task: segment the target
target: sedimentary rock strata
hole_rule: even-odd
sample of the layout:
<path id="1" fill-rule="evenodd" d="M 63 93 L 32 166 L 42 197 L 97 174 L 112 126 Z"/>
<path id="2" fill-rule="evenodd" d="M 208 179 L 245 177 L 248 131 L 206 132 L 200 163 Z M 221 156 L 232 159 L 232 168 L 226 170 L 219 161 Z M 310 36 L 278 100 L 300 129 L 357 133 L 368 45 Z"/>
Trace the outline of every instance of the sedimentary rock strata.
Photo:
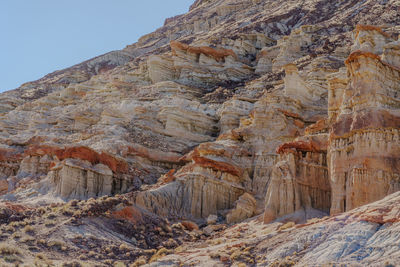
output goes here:
<path id="1" fill-rule="evenodd" d="M 264 217 L 264 222 L 268 223 L 280 217 L 299 211 L 307 213 L 307 209 L 315 209 L 329 214 L 331 203 L 331 191 L 329 179 L 326 155 L 327 135 L 323 134 L 318 136 L 308 136 L 303 140 L 299 139 L 282 145 L 278 148 L 279 158 L 271 174 L 271 180 L 266 197 Z"/>
<path id="2" fill-rule="evenodd" d="M 400 189 L 400 132 L 399 93 L 400 62 L 398 1 L 328 1 L 322 0 L 280 1 L 196 0 L 187 14 L 167 19 L 162 28 L 140 38 L 137 43 L 46 76 L 0 95 L 0 199 L 6 203 L 1 205 L 0 222 L 13 224 L 1 229 L 3 238 L 20 246 L 30 255 L 33 244 L 40 250 L 48 252 L 50 248 L 38 241 L 56 237 L 74 243 L 71 250 L 56 256 L 71 257 L 79 255 L 94 264 L 118 265 L 117 258 L 126 264 L 154 262 L 156 266 L 164 254 L 172 253 L 169 264 L 196 265 L 204 259 L 207 265 L 273 265 L 354 264 L 356 257 L 363 265 L 382 264 L 382 254 L 398 259 L 395 239 L 398 194 L 394 193 Z M 20 242 L 17 236 L 6 237 L 8 229 L 33 218 L 55 212 L 62 215 L 53 229 L 47 217 L 33 228 L 47 230 L 38 233 L 36 241 Z M 84 242 L 71 237 L 73 231 L 90 232 L 99 237 L 106 233 L 103 241 L 87 237 Z M 179 254 L 178 259 L 174 255 L 179 249 L 192 246 L 200 249 Z M 314 218 L 348 211 L 343 215 L 321 219 Z M 128 244 L 136 249 L 117 248 L 115 244 Z M 373 205 L 367 205 L 392 193 L 389 197 Z M 218 255 L 201 249 L 211 247 Z M 172 222 L 161 222 L 158 215 Z M 108 253 L 99 250 L 104 245 Z M 116 198 L 107 196 L 121 194 Z"/>
<path id="3" fill-rule="evenodd" d="M 399 76 L 399 69 L 382 61 L 379 55 L 370 52 L 354 51 L 346 62 L 350 77 L 349 86 L 344 90 L 341 111 L 332 127 L 329 150 L 330 154 L 330 171 L 332 186 L 332 213 L 342 212 L 379 199 L 399 189 L 399 143 L 398 139 L 400 122 L 398 105 L 399 101 L 397 81 Z"/>

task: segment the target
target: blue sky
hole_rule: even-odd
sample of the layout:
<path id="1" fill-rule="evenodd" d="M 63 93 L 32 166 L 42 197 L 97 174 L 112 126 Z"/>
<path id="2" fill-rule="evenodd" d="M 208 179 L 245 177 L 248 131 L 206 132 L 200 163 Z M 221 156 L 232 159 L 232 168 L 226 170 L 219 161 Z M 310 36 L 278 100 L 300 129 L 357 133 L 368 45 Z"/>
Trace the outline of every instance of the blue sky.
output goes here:
<path id="1" fill-rule="evenodd" d="M 50 72 L 68 67 L 93 57 L 113 50 L 122 49 L 127 45 L 136 42 L 139 37 L 156 29 L 163 25 L 165 18 L 187 12 L 194 0 L 0 0 L 0 91 L 5 91 L 19 87 L 22 83 L 38 79 Z"/>

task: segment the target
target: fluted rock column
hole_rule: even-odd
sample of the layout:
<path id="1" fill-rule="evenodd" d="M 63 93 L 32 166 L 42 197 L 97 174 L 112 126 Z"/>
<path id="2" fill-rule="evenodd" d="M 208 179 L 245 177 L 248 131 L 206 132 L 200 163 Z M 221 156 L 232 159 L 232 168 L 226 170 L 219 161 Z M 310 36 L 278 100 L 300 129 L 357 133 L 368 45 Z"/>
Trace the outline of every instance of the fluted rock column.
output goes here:
<path id="1" fill-rule="evenodd" d="M 336 99 L 341 99 L 342 103 L 335 111 L 330 136 L 330 141 L 328 151 L 328 158 L 332 191 L 332 201 L 331 214 L 343 212 L 380 199 L 400 189 L 400 67 L 392 65 L 397 63 L 393 59 L 390 64 L 381 59 L 389 59 L 387 53 L 393 53 L 398 47 L 395 42 L 386 47 L 383 56 L 371 52 L 380 52 L 385 46 L 382 42 L 387 39 L 376 27 L 369 30 L 379 37 L 364 34 L 365 40 L 380 40 L 380 42 L 371 42 L 367 52 L 365 45 L 360 47 L 361 51 L 354 51 L 346 61 L 349 78 L 349 83 L 346 89 L 338 91 L 341 95 L 335 95 Z M 370 46 L 375 43 L 377 47 Z"/>

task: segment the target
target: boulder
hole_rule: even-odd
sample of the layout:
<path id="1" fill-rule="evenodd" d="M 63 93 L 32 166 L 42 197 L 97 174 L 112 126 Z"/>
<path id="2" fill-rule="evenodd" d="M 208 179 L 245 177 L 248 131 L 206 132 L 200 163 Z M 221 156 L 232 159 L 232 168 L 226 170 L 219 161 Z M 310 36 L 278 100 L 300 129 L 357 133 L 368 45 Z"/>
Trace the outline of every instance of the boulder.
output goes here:
<path id="1" fill-rule="evenodd" d="M 226 220 L 228 224 L 237 223 L 238 223 L 246 219 L 250 218 L 255 214 L 256 208 L 256 200 L 252 195 L 248 193 L 244 193 L 234 204 L 234 208 L 230 210 L 226 216 Z"/>

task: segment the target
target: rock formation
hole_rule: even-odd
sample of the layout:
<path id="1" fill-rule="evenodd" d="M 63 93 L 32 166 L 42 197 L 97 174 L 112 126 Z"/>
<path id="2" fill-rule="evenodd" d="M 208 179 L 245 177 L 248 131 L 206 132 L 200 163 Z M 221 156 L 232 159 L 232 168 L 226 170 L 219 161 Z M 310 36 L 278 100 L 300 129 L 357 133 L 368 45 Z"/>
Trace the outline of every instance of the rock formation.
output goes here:
<path id="1" fill-rule="evenodd" d="M 246 250 L 237 242 L 230 252 L 212 257 L 226 265 L 268 265 L 291 256 L 300 264 L 307 265 L 315 259 L 317 263 L 328 264 L 324 257 L 335 263 L 354 263 L 353 248 L 370 247 L 354 243 L 345 248 L 316 249 L 311 242 L 329 247 L 331 243 L 323 241 L 331 235 L 339 240 L 352 229 L 352 222 L 339 216 L 319 221 L 317 228 L 307 228 L 316 218 L 348 211 L 350 216 L 372 212 L 354 208 L 379 200 L 400 189 L 400 107 L 399 92 L 400 62 L 398 0 L 335 1 L 317 0 L 295 1 L 245 0 L 196 0 L 186 14 L 167 19 L 161 28 L 119 51 L 114 51 L 25 84 L 17 89 L 0 94 L 0 197 L 5 207 L 0 219 L 6 222 L 53 210 L 72 217 L 65 227 L 82 222 L 92 227 L 105 220 L 112 233 L 109 237 L 141 249 L 140 253 L 110 248 L 106 255 L 98 256 L 98 261 L 110 257 L 122 257 L 125 263 L 140 256 L 156 263 L 167 252 L 163 249 L 150 255 L 149 248 L 158 248 L 162 245 L 172 249 L 186 242 L 206 240 L 220 236 L 212 242 L 244 238 L 252 242 L 246 227 L 253 224 L 255 233 L 275 245 L 263 251 L 267 256 L 250 256 L 258 249 Z M 151 238 L 139 234 L 141 218 L 167 218 L 172 225 L 146 229 L 155 233 Z M 362 228 L 357 234 L 368 239 L 377 225 L 358 223 L 354 226 Z M 388 222 L 378 216 L 389 216 L 386 211 L 378 210 L 373 222 Z M 77 208 L 70 214 L 68 207 L 77 207 L 78 202 L 84 209 L 84 216 Z M 368 255 L 363 263 L 381 263 Z M 110 208 L 116 199 L 107 197 L 118 194 L 118 207 Z M 344 225 L 347 230 L 337 236 L 333 233 Z M 293 230 L 298 242 L 284 234 Z M 190 259 L 182 265 L 200 264 Z M 349 257 L 342 261 L 338 255 L 342 252 Z M 71 255 L 88 254 L 76 249 Z M 133 223 L 135 235 L 129 233 Z M 172 238 L 179 233 L 185 238 Z M 36 205 L 52 205 L 39 209 Z M 295 226 L 308 221 L 307 226 Z M 279 244 L 281 235 L 286 241 Z M 342 223 L 332 223 L 337 218 Z M 61 211 L 56 205 L 64 205 Z"/>
<path id="2" fill-rule="evenodd" d="M 385 45 L 384 40 L 385 35 L 379 28 L 371 27 L 357 27 L 358 36 L 363 32 L 363 36 L 368 36 L 367 40 L 376 40 L 364 46 L 360 46 L 360 50 L 353 52 L 346 61 L 349 77 L 349 82 L 347 87 L 334 93 L 336 99 L 341 98 L 342 102 L 330 133 L 329 158 L 330 177 L 332 186 L 332 214 L 349 210 L 382 198 L 387 195 L 400 189 L 399 179 L 400 175 L 399 167 L 400 157 L 399 137 L 400 115 L 398 106 L 400 100 L 398 94 L 399 65 L 391 65 L 380 58 L 389 58 L 388 54 L 379 55 Z M 399 49 L 392 43 L 383 51 L 390 54 L 392 50 Z M 391 63 L 396 63 L 395 56 Z"/>
<path id="3" fill-rule="evenodd" d="M 399 127 L 396 80 L 398 70 L 396 66 L 382 60 L 389 57 L 383 53 L 382 58 L 375 53 L 380 53 L 384 50 L 391 54 L 395 60 L 396 42 L 391 42 L 389 46 L 384 43 L 390 41 L 389 35 L 377 27 L 358 25 L 355 31 L 355 43 L 351 49 L 361 49 L 353 52 L 346 61 L 348 77 L 342 68 L 339 72 L 328 74 L 328 118 L 310 127 L 305 132 L 305 136 L 279 146 L 278 151 L 281 155 L 272 175 L 272 180 L 267 193 L 264 221 L 269 222 L 279 217 L 307 208 L 313 208 L 334 214 L 348 210 L 380 199 L 389 194 L 399 190 L 398 167 L 399 154 L 397 132 Z M 297 95 L 299 100 L 305 103 L 312 103 L 312 93 L 306 83 L 300 79 L 296 67 L 292 65 L 286 65 L 285 92 L 293 96 Z M 316 167 L 308 166 L 306 172 L 302 171 L 304 159 Z M 301 189 L 305 184 L 318 191 L 312 193 Z M 323 173 L 311 170 L 317 167 Z M 327 133 L 329 128 L 329 140 Z"/>

